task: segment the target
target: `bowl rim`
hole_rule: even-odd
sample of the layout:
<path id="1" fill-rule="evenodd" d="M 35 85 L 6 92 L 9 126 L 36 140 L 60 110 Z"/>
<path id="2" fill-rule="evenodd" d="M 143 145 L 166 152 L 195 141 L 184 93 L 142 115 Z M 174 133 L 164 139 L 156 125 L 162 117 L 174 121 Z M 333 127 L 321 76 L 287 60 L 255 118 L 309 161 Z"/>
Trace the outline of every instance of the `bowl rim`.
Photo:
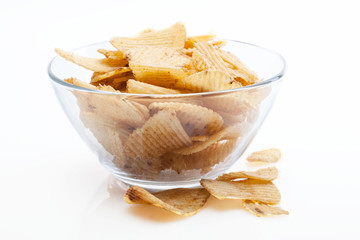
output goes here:
<path id="1" fill-rule="evenodd" d="M 62 57 L 57 55 L 49 63 L 47 68 L 49 77 L 53 80 L 52 81 L 65 87 L 75 90 L 79 90 L 85 92 L 89 92 L 105 94 L 110 95 L 116 95 L 152 98 L 177 98 L 186 97 L 216 95 L 235 92 L 243 91 L 271 84 L 271 83 L 279 81 L 284 75 L 286 71 L 287 65 L 285 60 L 282 55 L 270 49 L 253 44 L 241 41 L 221 38 L 215 38 L 215 40 L 223 40 L 229 42 L 237 43 L 250 46 L 261 49 L 270 53 L 276 56 L 280 59 L 283 64 L 282 70 L 273 76 L 262 81 L 257 83 L 237 88 L 217 91 L 207 92 L 192 93 L 174 94 L 145 94 L 129 93 L 119 92 L 121 91 L 113 92 L 95 89 L 91 89 L 82 87 L 66 82 L 58 77 L 52 72 L 51 68 L 53 64 L 57 59 Z M 104 41 L 100 42 L 94 43 L 88 45 L 76 48 L 69 51 L 70 52 L 100 44 L 105 44 L 110 42 L 108 41 Z"/>

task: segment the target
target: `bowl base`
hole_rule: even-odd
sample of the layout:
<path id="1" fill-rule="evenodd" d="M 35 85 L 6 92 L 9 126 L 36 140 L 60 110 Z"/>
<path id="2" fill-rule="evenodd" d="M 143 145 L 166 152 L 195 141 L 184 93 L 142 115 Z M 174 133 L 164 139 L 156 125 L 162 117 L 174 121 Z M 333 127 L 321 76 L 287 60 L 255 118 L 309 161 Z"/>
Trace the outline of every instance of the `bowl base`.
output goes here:
<path id="1" fill-rule="evenodd" d="M 117 179 L 118 181 L 118 185 L 123 188 L 124 188 L 124 184 L 128 185 L 128 187 L 133 186 L 138 186 L 147 190 L 152 191 L 156 191 L 172 189 L 177 188 L 192 188 L 201 187 L 200 183 L 200 179 L 198 179 L 187 181 L 173 181 L 169 182 L 163 181 L 160 182 L 158 181 L 140 180 L 128 178 L 122 176 L 118 176 L 114 175 Z"/>

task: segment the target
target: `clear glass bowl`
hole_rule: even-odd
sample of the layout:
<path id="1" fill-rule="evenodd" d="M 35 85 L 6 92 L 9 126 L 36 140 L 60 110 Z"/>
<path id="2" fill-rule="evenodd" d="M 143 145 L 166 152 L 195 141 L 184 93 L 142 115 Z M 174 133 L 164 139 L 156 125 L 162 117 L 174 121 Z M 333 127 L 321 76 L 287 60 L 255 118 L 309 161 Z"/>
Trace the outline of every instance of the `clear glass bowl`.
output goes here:
<path id="1" fill-rule="evenodd" d="M 97 156 L 101 164 L 120 180 L 131 185 L 135 185 L 155 189 L 198 186 L 200 178 L 214 178 L 225 171 L 238 160 L 256 134 L 270 110 L 276 97 L 286 64 L 283 58 L 278 54 L 257 46 L 237 41 L 228 41 L 224 49 L 236 55 L 264 81 L 240 88 L 215 92 L 196 93 L 172 95 L 155 95 L 116 93 L 87 89 L 67 83 L 63 79 L 73 77 L 86 82 L 90 80 L 92 72 L 82 68 L 58 56 L 51 61 L 48 70 L 55 92 L 67 116 L 78 133 L 84 141 Z M 102 57 L 95 51 L 100 48 L 113 49 L 109 42 L 101 42 L 77 49 L 71 52 L 88 57 Z M 173 102 L 173 110 L 154 109 L 153 105 L 162 102 Z M 196 123 L 209 121 L 206 126 Z"/>

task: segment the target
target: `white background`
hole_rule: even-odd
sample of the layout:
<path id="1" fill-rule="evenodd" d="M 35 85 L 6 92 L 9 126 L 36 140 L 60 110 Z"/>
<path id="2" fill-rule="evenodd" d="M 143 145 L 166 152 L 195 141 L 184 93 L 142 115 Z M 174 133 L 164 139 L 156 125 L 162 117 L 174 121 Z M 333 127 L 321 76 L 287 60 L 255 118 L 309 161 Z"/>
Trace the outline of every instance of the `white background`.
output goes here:
<path id="1" fill-rule="evenodd" d="M 360 107 L 360 66 L 359 8 L 355 1 L 194 1 L 106 1 L 0 1 L 0 68 L 1 72 L 0 111 L 0 239 L 139 239 L 145 237 L 152 239 L 317 239 L 360 239 L 359 209 L 360 193 Z M 210 198 L 204 209 L 195 216 L 184 218 L 154 207 L 127 205 L 122 199 L 124 191 L 113 184 L 114 180 L 98 162 L 78 136 L 66 118 L 52 90 L 46 68 L 48 63 L 55 54 L 52 48 L 57 47 L 68 50 L 95 42 L 108 40 L 112 36 L 130 35 L 149 27 L 157 29 L 169 26 L 180 20 L 186 24 L 189 34 L 202 34 L 212 31 L 220 37 L 245 41 L 273 49 L 281 53 L 287 61 L 288 69 L 273 109 L 262 128 L 245 155 L 255 150 L 272 146 L 282 148 L 284 156 L 278 166 L 282 176 L 275 182 L 282 193 L 282 207 L 290 211 L 290 216 L 258 218 L 243 210 L 238 201 L 220 201 Z"/>

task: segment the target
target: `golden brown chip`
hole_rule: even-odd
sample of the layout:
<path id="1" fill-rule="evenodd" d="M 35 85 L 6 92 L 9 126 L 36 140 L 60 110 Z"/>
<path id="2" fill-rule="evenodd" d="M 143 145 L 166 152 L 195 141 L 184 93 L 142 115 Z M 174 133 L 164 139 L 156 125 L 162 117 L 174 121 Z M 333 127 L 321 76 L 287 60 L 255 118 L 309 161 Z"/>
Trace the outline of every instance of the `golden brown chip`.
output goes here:
<path id="1" fill-rule="evenodd" d="M 132 48 L 126 51 L 126 56 L 129 62 L 135 63 L 139 65 L 151 66 L 156 67 L 184 67 L 190 63 L 190 57 L 183 53 L 179 50 L 175 48 L 170 47 L 156 46 L 144 46 L 140 47 Z"/>
<path id="2" fill-rule="evenodd" d="M 247 119 L 255 120 L 257 118 L 258 106 L 253 104 L 249 100 L 247 91 L 238 91 L 231 93 L 224 94 L 220 94 L 217 96 L 204 96 L 203 101 L 203 105 L 217 112 L 227 113 L 236 117 L 241 114 L 244 121 Z"/>
<path id="3" fill-rule="evenodd" d="M 130 79 L 130 80 L 127 81 L 126 89 L 128 93 L 145 94 L 178 94 L 183 93 L 180 91 L 168 88 L 165 88 L 153 85 Z"/>
<path id="4" fill-rule="evenodd" d="M 279 191 L 275 185 L 272 182 L 250 179 L 239 181 L 224 181 L 205 179 L 201 179 L 201 185 L 209 191 L 211 195 L 212 195 L 219 199 L 239 199 L 259 201 L 266 203 L 270 203 L 274 204 L 280 202 L 281 196 Z"/>
<path id="5" fill-rule="evenodd" d="M 266 181 L 272 181 L 278 178 L 279 173 L 276 167 L 270 167 L 266 168 L 262 168 L 252 172 L 248 171 L 242 171 L 236 172 L 226 173 L 216 178 L 218 179 L 215 180 L 228 181 L 229 181 L 241 178 L 245 178 L 261 180 Z"/>
<path id="6" fill-rule="evenodd" d="M 184 46 L 186 49 L 195 47 L 194 46 L 194 42 L 200 41 L 207 42 L 208 42 L 214 39 L 217 36 L 214 34 L 206 34 L 208 35 L 203 35 L 193 36 L 187 37 L 185 41 L 185 46 Z"/>
<path id="7" fill-rule="evenodd" d="M 131 48 L 145 46 L 157 46 L 174 47 L 179 49 L 184 47 L 186 35 L 186 30 L 184 24 L 180 23 L 177 23 L 172 26 L 168 28 L 158 31 L 143 32 L 137 36 L 133 37 L 115 37 L 110 40 L 110 43 L 116 48 L 121 51 L 124 51 Z"/>
<path id="8" fill-rule="evenodd" d="M 125 201 L 130 204 L 150 204 L 164 209 L 172 212 L 179 215 L 184 216 L 190 216 L 196 214 L 206 202 L 210 195 L 205 189 L 201 188 L 190 189 L 180 188 L 174 189 L 158 192 L 152 194 L 145 190 L 141 188 L 136 186 L 131 186 L 127 191 L 124 197 Z"/>
<path id="9" fill-rule="evenodd" d="M 252 162 L 272 163 L 278 162 L 279 161 L 281 157 L 281 153 L 280 149 L 274 148 L 269 148 L 271 149 L 267 149 L 259 151 L 253 153 L 249 156 L 247 157 L 247 161 Z"/>
<path id="10" fill-rule="evenodd" d="M 190 146 L 174 150 L 173 153 L 177 154 L 186 155 L 192 154 L 198 152 L 199 152 L 205 149 L 216 142 L 222 139 L 233 139 L 238 137 L 241 133 L 238 125 L 234 125 L 234 126 L 229 127 L 222 130 L 210 136 L 207 140 L 199 142 L 195 142 Z"/>
<path id="11" fill-rule="evenodd" d="M 133 101 L 127 99 L 123 96 L 119 95 L 104 94 L 98 93 L 90 93 L 78 91 L 74 91 L 74 95 L 75 95 L 77 99 L 77 103 L 81 111 L 93 112 L 102 117 L 106 121 L 113 121 L 120 124 L 127 125 L 131 127 L 137 127 L 142 126 L 149 117 L 149 111 L 147 107 L 143 105 Z M 96 89 L 108 91 L 116 91 L 112 87 L 108 86 L 97 86 Z"/>
<path id="12" fill-rule="evenodd" d="M 250 200 L 244 200 L 243 203 L 244 208 L 250 212 L 251 213 L 259 217 L 264 217 L 274 215 L 280 215 L 284 214 L 288 215 L 290 213 L 289 212 L 280 208 L 276 206 L 271 205 L 264 203 L 259 202 Z"/>
<path id="13" fill-rule="evenodd" d="M 96 90 L 98 88 L 95 86 L 90 84 L 79 80 L 75 78 L 66 78 L 68 79 L 64 79 L 64 81 L 77 86 L 90 89 Z"/>
<path id="14" fill-rule="evenodd" d="M 72 84 L 78 86 L 85 88 L 96 90 L 108 91 L 112 92 L 116 92 L 116 91 L 113 87 L 109 86 L 102 86 L 104 85 L 95 86 L 91 84 L 81 81 L 75 78 L 67 78 L 69 79 L 64 79 L 64 81 Z M 86 94 L 85 92 L 84 94 Z"/>
<path id="15" fill-rule="evenodd" d="M 137 129 L 130 135 L 125 144 L 126 151 L 129 157 L 136 159 L 144 159 L 145 161 L 150 158 L 157 158 L 169 151 L 186 146 L 191 145 L 191 139 L 185 131 L 176 115 L 175 111 L 170 110 L 168 111 L 161 111 L 151 117 L 142 127 Z M 148 167 L 152 167 L 153 163 L 146 162 L 151 165 Z"/>
<path id="16" fill-rule="evenodd" d="M 91 79 L 91 84 L 97 85 L 96 84 L 105 80 L 119 78 L 125 74 L 131 72 L 131 69 L 128 67 L 122 67 L 113 71 L 107 72 L 94 72 L 94 73 Z"/>
<path id="17" fill-rule="evenodd" d="M 134 77 L 131 71 L 117 74 L 113 71 L 108 73 L 110 73 L 110 74 L 104 73 L 94 72 L 92 76 L 92 80 L 91 84 L 96 85 L 94 86 L 104 85 L 108 85 L 113 87 L 114 89 L 119 90 L 123 90 L 126 88 L 126 84 L 127 80 L 131 79 L 135 78 Z M 98 81 L 93 83 L 94 79 L 96 81 Z"/>
<path id="18" fill-rule="evenodd" d="M 192 104 L 176 102 L 155 102 L 149 105 L 150 113 L 155 113 L 161 110 L 175 110 L 176 114 L 185 130 L 188 134 L 190 136 L 208 134 L 210 135 L 221 130 L 223 124 L 223 120 L 221 116 L 215 112 L 207 108 L 200 106 Z"/>
<path id="19" fill-rule="evenodd" d="M 132 70 L 136 80 L 150 84 L 163 87 L 170 88 L 175 88 L 177 82 L 191 74 L 188 70 L 184 68 L 174 67 L 158 67 L 142 65 L 137 64 L 131 62 L 129 65 Z"/>
<path id="20" fill-rule="evenodd" d="M 217 49 L 218 54 L 223 60 L 224 61 L 229 64 L 233 70 L 233 71 L 228 70 L 230 71 L 230 75 L 234 77 L 234 79 L 240 82 L 245 86 L 248 85 L 253 84 L 259 81 L 258 77 L 257 76 L 254 71 L 253 71 L 249 68 L 243 63 L 234 55 L 229 52 L 221 50 L 222 49 Z"/>
<path id="21" fill-rule="evenodd" d="M 234 148 L 236 143 L 236 139 L 231 139 L 229 140 L 222 140 L 214 143 L 208 147 L 201 151 L 189 155 L 185 155 L 172 153 L 168 153 L 161 157 L 163 169 L 171 169 L 179 173 L 179 174 L 187 170 L 201 170 L 201 174 L 204 174 L 212 170 L 213 167 L 218 164 L 225 161 L 230 160 L 231 154 Z"/>
<path id="22" fill-rule="evenodd" d="M 175 88 L 187 90 L 194 92 L 206 92 L 217 91 L 236 88 L 242 86 L 238 82 L 231 80 L 225 73 L 216 71 L 205 71 L 196 73 L 182 79 L 181 78 L 174 84 Z"/>
<path id="23" fill-rule="evenodd" d="M 98 49 L 97 51 L 102 54 L 107 58 L 111 58 L 121 60 L 126 60 L 126 57 L 124 53 L 118 50 L 110 50 L 102 49 Z"/>
<path id="24" fill-rule="evenodd" d="M 209 43 L 199 41 L 194 43 L 194 48 L 198 50 L 199 54 L 198 58 L 201 56 L 205 65 L 206 70 L 212 70 L 219 71 L 225 73 L 228 77 L 232 78 L 232 71 L 228 68 L 226 64 L 219 54 L 218 52 L 218 48 L 215 46 Z M 197 61 L 200 59 L 196 59 Z"/>
<path id="25" fill-rule="evenodd" d="M 106 121 L 100 116 L 94 113 L 81 111 L 80 116 L 81 121 L 83 122 L 85 127 L 89 129 L 97 140 L 99 144 L 103 146 L 104 149 L 115 157 L 120 159 L 124 159 L 125 155 L 123 147 L 123 142 L 131 132 L 131 129 L 128 129 L 124 126 L 119 125 L 114 122 Z"/>
<path id="26" fill-rule="evenodd" d="M 100 59 L 84 57 L 72 53 L 68 53 L 62 50 L 56 48 L 55 51 L 58 55 L 82 67 L 92 71 L 99 72 L 108 72 L 113 71 L 117 69 L 122 66 L 122 62 L 119 60 L 106 58 L 104 59 Z"/>
<path id="27" fill-rule="evenodd" d="M 210 44 L 217 48 L 220 48 L 226 45 L 227 43 L 227 41 L 225 40 L 215 40 L 211 42 L 210 43 Z"/>

